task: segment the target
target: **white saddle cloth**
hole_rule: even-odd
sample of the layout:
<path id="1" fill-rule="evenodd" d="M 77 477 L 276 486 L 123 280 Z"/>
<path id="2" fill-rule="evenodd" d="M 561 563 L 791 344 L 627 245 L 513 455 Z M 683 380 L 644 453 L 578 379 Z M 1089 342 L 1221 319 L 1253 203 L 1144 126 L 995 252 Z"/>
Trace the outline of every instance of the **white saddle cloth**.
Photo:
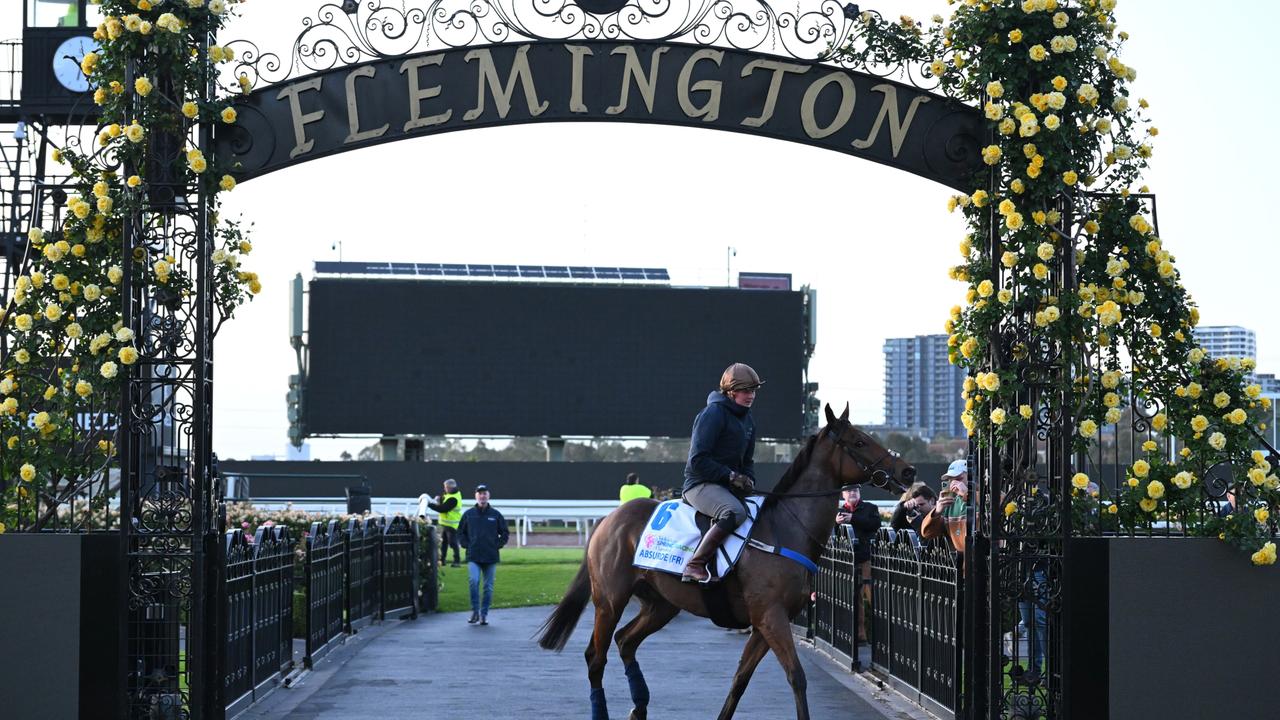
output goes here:
<path id="1" fill-rule="evenodd" d="M 695 521 L 696 511 L 693 507 L 679 500 L 671 500 L 660 503 L 655 510 L 639 540 L 633 563 L 637 567 L 662 571 L 677 575 L 681 575 L 684 566 L 696 548 L 702 536 Z M 721 547 L 717 555 L 716 574 L 721 577 L 726 575 L 740 557 L 764 498 L 754 495 L 746 500 L 748 518 Z"/>

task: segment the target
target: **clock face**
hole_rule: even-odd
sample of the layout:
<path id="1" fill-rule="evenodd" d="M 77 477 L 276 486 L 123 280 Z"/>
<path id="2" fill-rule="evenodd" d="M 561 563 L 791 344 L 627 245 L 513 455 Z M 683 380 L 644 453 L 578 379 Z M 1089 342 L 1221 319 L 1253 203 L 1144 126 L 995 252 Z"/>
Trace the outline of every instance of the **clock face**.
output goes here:
<path id="1" fill-rule="evenodd" d="M 91 85 L 81 70 L 80 63 L 85 55 L 99 49 L 97 43 L 89 36 L 77 36 L 64 41 L 57 47 L 52 60 L 52 66 L 55 77 L 59 83 L 69 91 L 80 93 L 89 91 Z"/>

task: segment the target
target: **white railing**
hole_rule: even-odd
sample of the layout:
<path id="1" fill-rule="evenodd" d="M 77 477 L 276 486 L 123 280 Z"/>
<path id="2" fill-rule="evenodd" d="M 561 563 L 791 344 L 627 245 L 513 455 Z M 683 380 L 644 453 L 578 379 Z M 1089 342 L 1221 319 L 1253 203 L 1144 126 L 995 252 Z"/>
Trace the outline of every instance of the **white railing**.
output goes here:
<path id="1" fill-rule="evenodd" d="M 615 500 L 536 499 L 503 499 L 492 504 L 508 521 L 515 522 L 518 546 L 526 546 L 535 522 L 562 521 L 573 527 L 579 544 L 585 545 L 597 523 L 620 504 Z M 304 511 L 339 515 L 347 512 L 346 498 L 332 497 L 299 499 L 263 497 L 248 500 L 257 508 L 268 510 L 281 510 L 287 508 Z M 426 507 L 425 495 L 417 498 L 382 498 L 370 504 L 374 512 L 387 516 L 402 514 L 408 516 L 424 516 L 429 519 L 438 518 L 438 514 Z M 890 500 L 869 501 L 882 510 L 892 511 L 897 502 Z M 473 505 L 473 501 L 463 500 L 463 510 Z"/>

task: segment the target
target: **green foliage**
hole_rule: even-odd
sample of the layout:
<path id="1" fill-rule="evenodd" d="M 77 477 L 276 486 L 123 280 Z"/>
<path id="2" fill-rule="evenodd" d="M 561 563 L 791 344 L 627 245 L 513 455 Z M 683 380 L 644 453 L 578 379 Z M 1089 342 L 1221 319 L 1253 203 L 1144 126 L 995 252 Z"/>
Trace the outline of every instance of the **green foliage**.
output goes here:
<path id="1" fill-rule="evenodd" d="M 161 210 L 155 198 L 203 194 L 216 215 L 219 193 L 234 188 L 234 180 L 200 147 L 212 125 L 235 123 L 235 110 L 212 94 L 214 63 L 230 59 L 221 48 L 204 53 L 205 43 L 225 23 L 227 0 L 199 3 L 102 0 L 105 21 L 93 32 L 101 51 L 87 54 L 80 66 L 94 87 L 102 124 L 94 144 L 55 149 L 53 161 L 70 165 L 72 181 L 65 207 L 58 210 L 53 228 L 30 227 L 29 250 L 11 297 L 0 298 L 0 333 L 5 334 L 7 351 L 0 359 L 0 478 L 0 533 L 7 529 L 40 530 L 66 512 L 66 504 L 89 483 L 105 485 L 115 461 L 116 443 L 107 415 L 117 411 L 124 381 L 163 352 L 163 344 L 124 325 L 122 288 L 132 287 L 180 324 L 186 321 L 178 310 L 196 290 L 198 262 L 164 240 L 200 231 L 173 205 Z M 256 274 L 240 269 L 240 260 L 253 249 L 241 224 L 229 223 L 204 229 L 214 269 L 210 281 L 216 328 L 261 288 Z M 126 222 L 152 240 L 123 257 Z"/>
<path id="2" fill-rule="evenodd" d="M 962 211 L 970 233 L 959 243 L 963 260 L 949 274 L 969 286 L 966 306 L 953 308 L 947 323 L 953 360 L 970 371 L 963 422 L 980 446 L 1005 445 L 1061 417 L 1074 426 L 1071 449 L 1082 454 L 1097 446 L 1101 427 L 1121 422 L 1129 400 L 1163 410 L 1149 419 L 1155 431 L 1177 438 L 1182 453 L 1171 462 L 1151 443 L 1133 463 L 1132 479 L 1113 499 L 1115 511 L 1080 488 L 1076 500 L 1079 527 L 1132 529 L 1170 522 L 1188 534 L 1219 534 L 1253 553 L 1258 564 L 1275 562 L 1274 523 L 1233 517 L 1224 525 L 1210 520 L 1213 506 L 1199 486 L 1214 468 L 1228 468 L 1230 485 L 1243 508 L 1276 510 L 1280 485 L 1269 461 L 1249 453 L 1270 405 L 1247 380 L 1251 359 L 1205 357 L 1192 335 L 1200 314 L 1180 280 L 1175 259 L 1155 232 L 1141 179 L 1159 131 L 1146 118 L 1147 101 L 1129 95 L 1137 71 L 1119 59 L 1127 34 L 1116 30 L 1115 1 L 964 0 L 947 20 L 937 15 L 926 29 L 907 17 L 891 22 L 869 12 L 835 57 L 851 64 L 905 60 L 909 68 L 933 77 L 942 91 L 982 109 L 989 123 L 989 144 L 981 151 L 987 170 L 974 178 L 972 191 L 949 198 L 949 209 Z M 1012 523 L 1024 509 L 1011 499 L 1005 513 Z M 1077 359 L 1054 368 L 1056 355 Z"/>

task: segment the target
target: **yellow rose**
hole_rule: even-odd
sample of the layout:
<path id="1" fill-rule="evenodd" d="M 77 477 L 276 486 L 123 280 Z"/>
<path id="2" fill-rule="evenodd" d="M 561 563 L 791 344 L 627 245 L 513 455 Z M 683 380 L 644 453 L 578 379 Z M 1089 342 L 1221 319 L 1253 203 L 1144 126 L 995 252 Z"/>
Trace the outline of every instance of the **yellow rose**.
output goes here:
<path id="1" fill-rule="evenodd" d="M 997 300 L 1002 304 L 1009 304 L 1013 297 L 1012 291 L 1007 289 L 1002 289 L 997 294 Z"/>
<path id="2" fill-rule="evenodd" d="M 1000 408 L 996 408 L 990 412 L 990 418 L 993 423 L 997 425 L 1002 425 L 1006 419 L 1006 414 L 1004 410 Z"/>
<path id="3" fill-rule="evenodd" d="M 1107 512 L 1114 515 L 1118 513 L 1118 506 L 1112 504 L 1107 507 Z"/>
<path id="4" fill-rule="evenodd" d="M 1231 400 L 1230 395 L 1225 392 L 1218 392 L 1213 399 L 1213 404 L 1218 408 L 1223 408 L 1230 404 Z"/>
<path id="5" fill-rule="evenodd" d="M 1015 44 L 1021 42 L 1023 35 L 1022 31 L 1019 29 L 1014 29 L 1008 33 L 1008 37 L 1011 43 Z"/>
<path id="6" fill-rule="evenodd" d="M 1187 394 L 1192 398 L 1199 398 L 1203 390 L 1201 385 L 1195 382 L 1191 382 L 1187 387 Z"/>
<path id="7" fill-rule="evenodd" d="M 230 175 L 224 173 L 219 182 L 219 186 L 221 190 L 228 191 L 233 190 L 236 186 L 236 180 Z"/>
<path id="8" fill-rule="evenodd" d="M 1190 425 L 1193 431 L 1199 433 L 1203 432 L 1208 428 L 1209 424 L 1207 418 L 1203 415 L 1197 415 L 1191 419 Z"/>
<path id="9" fill-rule="evenodd" d="M 77 380 L 75 387 L 75 392 L 81 397 L 86 397 L 92 393 L 93 389 L 91 384 L 83 380 Z"/>
<path id="10" fill-rule="evenodd" d="M 1048 267 L 1042 263 L 1037 263 L 1033 268 L 1033 274 L 1037 280 L 1045 280 L 1048 275 Z"/>
<path id="11" fill-rule="evenodd" d="M 1089 479 L 1087 475 L 1083 473 L 1076 473 L 1071 480 L 1071 484 L 1075 489 L 1083 490 L 1087 488 L 1089 484 Z"/>
<path id="12" fill-rule="evenodd" d="M 99 371 L 103 378 L 112 379 L 117 375 L 118 371 L 117 365 L 111 361 L 106 361 L 100 366 Z"/>
<path id="13" fill-rule="evenodd" d="M 1264 507 L 1258 508 L 1254 511 L 1254 518 L 1261 524 L 1266 524 L 1269 518 L 1269 510 Z"/>
<path id="14" fill-rule="evenodd" d="M 972 357 L 975 353 L 979 344 L 975 338 L 970 337 L 961 344 L 960 349 L 961 354 L 967 359 Z"/>
<path id="15" fill-rule="evenodd" d="M 1032 409 L 1028 404 L 1024 404 L 1019 406 L 1019 412 L 1020 416 L 1024 419 L 1030 419 L 1033 413 Z"/>
<path id="16" fill-rule="evenodd" d="M 118 352 L 118 357 L 121 362 L 126 365 L 132 365 L 138 358 L 138 353 L 133 347 L 123 347 Z"/>
<path id="17" fill-rule="evenodd" d="M 1154 511 L 1157 508 L 1158 504 L 1156 500 L 1149 498 L 1144 498 L 1139 503 L 1139 505 L 1143 511 L 1150 513 Z"/>
<path id="18" fill-rule="evenodd" d="M 1223 418 L 1236 425 L 1241 425 L 1245 423 L 1247 419 L 1247 415 L 1244 410 L 1240 408 L 1236 408 L 1231 412 L 1225 415 Z"/>
<path id="19" fill-rule="evenodd" d="M 1134 463 L 1132 467 L 1134 475 L 1140 478 L 1143 478 L 1147 476 L 1150 470 L 1150 465 L 1144 460 L 1139 460 Z"/>
<path id="20" fill-rule="evenodd" d="M 1194 475 L 1187 471 L 1182 471 L 1175 475 L 1172 479 L 1173 484 L 1180 489 L 1185 490 L 1189 488 L 1194 483 Z"/>
<path id="21" fill-rule="evenodd" d="M 1028 55 L 1031 60 L 1035 62 L 1040 62 L 1046 59 L 1048 54 L 1045 48 L 1041 44 L 1036 44 L 1031 47 L 1028 52 Z"/>
<path id="22" fill-rule="evenodd" d="M 1078 174 L 1074 171 L 1066 171 L 1062 176 L 1063 181 L 1066 185 L 1071 186 L 1075 185 L 1078 180 Z M 1095 230 L 1089 232 L 1096 232 L 1096 222 L 1094 225 Z"/>
<path id="23" fill-rule="evenodd" d="M 994 293 L 994 286 L 990 280 L 982 280 L 977 287 L 977 291 L 979 296 L 984 298 L 989 297 Z"/>
<path id="24" fill-rule="evenodd" d="M 36 469 L 31 463 L 26 463 L 21 466 L 19 473 L 22 480 L 28 482 L 32 481 L 36 475 Z"/>
<path id="25" fill-rule="evenodd" d="M 134 86 L 135 92 L 140 96 L 145 97 L 149 95 L 153 89 L 153 85 L 149 79 L 145 77 L 140 77 L 135 80 Z"/>
<path id="26" fill-rule="evenodd" d="M 1209 436 L 1208 443 L 1216 450 L 1221 451 L 1225 446 L 1226 442 L 1226 438 L 1224 434 L 1220 432 L 1214 432 Z"/>
<path id="27" fill-rule="evenodd" d="M 1014 502 L 1008 502 L 1004 508 L 1004 513 L 1006 517 L 1010 517 L 1018 511 L 1018 505 Z"/>
<path id="28" fill-rule="evenodd" d="M 222 122 L 229 124 L 236 122 L 237 116 L 237 111 L 232 107 L 226 107 L 221 111 L 220 116 Z"/>
<path id="29" fill-rule="evenodd" d="M 1079 424 L 1079 433 L 1082 437 L 1091 438 L 1096 435 L 1098 428 L 1097 423 L 1090 419 L 1086 419 Z"/>
<path id="30" fill-rule="evenodd" d="M 983 149 L 982 154 L 983 161 L 988 165 L 993 166 L 999 163 L 1002 156 L 1002 151 L 997 145 L 989 145 Z"/>

